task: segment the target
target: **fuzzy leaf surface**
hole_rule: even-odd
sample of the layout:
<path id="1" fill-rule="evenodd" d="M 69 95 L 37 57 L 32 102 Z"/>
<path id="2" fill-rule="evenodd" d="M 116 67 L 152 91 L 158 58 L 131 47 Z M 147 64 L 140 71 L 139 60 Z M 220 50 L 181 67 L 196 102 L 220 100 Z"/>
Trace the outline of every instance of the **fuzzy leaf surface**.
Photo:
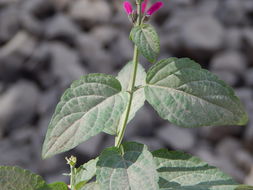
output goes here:
<path id="1" fill-rule="evenodd" d="M 97 180 L 101 187 L 103 187 L 103 190 L 138 190 L 142 189 L 149 190 L 158 190 L 158 176 L 155 163 L 152 154 L 148 151 L 146 146 L 141 144 L 135 143 L 124 143 L 121 150 L 115 147 L 109 148 L 103 151 L 101 155 L 97 164 Z"/>
<path id="2" fill-rule="evenodd" d="M 239 99 L 235 94 L 232 88 L 219 79 L 213 74 L 206 70 L 201 68 L 199 64 L 187 58 L 183 58 L 179 59 L 175 58 L 168 58 L 160 61 L 148 70 L 146 83 L 145 92 L 147 101 L 151 104 L 162 118 L 168 120 L 177 126 L 188 127 L 213 126 L 224 125 L 243 125 L 247 123 L 248 117 Z"/>
<path id="3" fill-rule="evenodd" d="M 128 121 L 129 122 L 133 119 L 137 111 L 143 106 L 145 101 L 145 97 L 144 88 L 138 88 L 134 93 L 133 97 L 132 104 L 129 116 Z M 129 63 L 125 65 L 121 71 L 119 73 L 117 79 L 120 81 L 122 88 L 123 91 L 127 91 L 129 86 L 131 77 L 132 69 L 133 65 L 132 62 L 129 62 Z M 141 64 L 138 64 L 138 67 L 136 77 L 135 86 L 144 86 L 146 82 L 146 73 L 144 68 L 143 68 Z M 103 131 L 105 132 L 112 135 L 115 135 L 117 131 L 117 127 L 119 126 L 112 126 L 109 128 L 107 128 Z M 120 125 L 123 121 L 123 117 L 119 120 Z"/>
<path id="4" fill-rule="evenodd" d="M 100 186 L 98 186 L 100 185 L 94 182 L 91 183 L 86 184 L 83 188 L 79 189 L 82 190 L 101 190 Z"/>
<path id="5" fill-rule="evenodd" d="M 130 35 L 130 37 L 131 39 L 145 58 L 152 63 L 153 63 L 156 61 L 160 51 L 160 42 L 159 37 L 156 32 L 154 28 L 151 25 L 147 24 L 142 24 L 142 25 L 134 27 L 131 32 Z"/>
<path id="6" fill-rule="evenodd" d="M 89 74 L 74 82 L 69 89 L 66 90 L 57 106 L 54 114 L 49 126 L 43 147 L 42 156 L 45 158 L 52 156 L 58 153 L 64 152 L 73 148 L 85 141 L 101 132 L 106 128 L 110 127 L 113 125 L 117 125 L 120 118 L 126 107 L 129 96 L 127 92 L 121 91 L 121 86 L 118 80 L 112 76 L 103 74 Z"/>
<path id="7" fill-rule="evenodd" d="M 81 184 L 85 184 L 85 183 L 90 180 L 95 176 L 96 172 L 96 166 L 98 159 L 97 157 L 97 159 L 93 159 L 79 167 L 77 170 L 77 172 L 75 176 L 75 183 L 76 185 L 74 186 L 78 187 L 77 190 L 78 188 L 79 190 L 80 186 L 84 186 Z"/>
<path id="8" fill-rule="evenodd" d="M 56 182 L 48 185 L 48 189 L 46 190 L 68 190 L 68 187 L 65 183 L 61 182 Z M 42 189 L 45 190 L 47 189 Z"/>
<path id="9" fill-rule="evenodd" d="M 180 152 L 170 151 L 163 149 L 153 152 L 153 155 L 157 165 L 157 170 L 159 173 L 159 184 L 160 190 L 221 190 L 234 190 L 239 185 L 234 181 L 228 176 L 215 167 L 211 166 L 197 158 L 187 154 Z"/>
<path id="10" fill-rule="evenodd" d="M 31 172 L 27 170 L 22 169 L 18 167 L 6 166 L 0 166 L 0 189 L 3 190 L 48 190 L 46 182 L 42 179 L 42 177 Z"/>

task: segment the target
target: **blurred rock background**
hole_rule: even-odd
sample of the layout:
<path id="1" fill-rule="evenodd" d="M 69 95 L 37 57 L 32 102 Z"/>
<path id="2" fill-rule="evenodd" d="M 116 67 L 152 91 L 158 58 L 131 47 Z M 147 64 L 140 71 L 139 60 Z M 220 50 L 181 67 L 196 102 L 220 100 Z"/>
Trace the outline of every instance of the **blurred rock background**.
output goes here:
<path id="1" fill-rule="evenodd" d="M 0 165 L 17 165 L 42 175 L 50 182 L 58 180 L 68 180 L 60 174 L 68 171 L 64 157 L 72 154 L 78 157 L 80 164 L 98 155 L 103 148 L 114 145 L 113 138 L 104 134 L 95 137 L 73 150 L 46 160 L 41 160 L 41 148 L 47 126 L 62 93 L 70 84 L 74 80 L 85 74 L 92 72 L 101 72 L 115 75 L 132 56 L 132 43 L 127 39 L 131 24 L 122 9 L 122 1 L 104 0 L 0 0 Z M 253 185 L 253 60 L 253 0 L 164 0 L 165 5 L 163 9 L 152 18 L 152 24 L 156 26 L 161 39 L 161 58 L 172 56 L 183 57 L 187 56 L 197 61 L 205 68 L 209 69 L 235 88 L 237 94 L 244 103 L 249 115 L 250 120 L 247 126 L 243 127 L 232 126 L 220 127 L 208 127 L 196 129 L 188 129 L 176 127 L 160 119 L 148 104 L 139 111 L 126 133 L 126 140 L 135 140 L 149 145 L 151 149 L 165 148 L 182 150 L 200 157 L 209 163 L 219 167 L 239 182 Z M 143 59 L 143 65 L 147 68 L 151 65 Z"/>

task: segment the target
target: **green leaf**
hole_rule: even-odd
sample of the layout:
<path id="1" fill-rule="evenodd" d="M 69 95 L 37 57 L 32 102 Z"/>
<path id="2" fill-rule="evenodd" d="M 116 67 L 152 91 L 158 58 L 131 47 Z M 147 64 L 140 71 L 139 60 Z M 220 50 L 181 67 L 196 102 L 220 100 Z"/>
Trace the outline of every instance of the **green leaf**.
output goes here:
<path id="1" fill-rule="evenodd" d="M 76 189 L 80 189 L 80 187 L 84 186 L 86 182 L 87 182 L 93 178 L 95 176 L 96 172 L 96 163 L 97 165 L 98 158 L 96 159 L 90 160 L 90 161 L 81 166 L 77 169 L 77 174 L 76 172 L 75 179 Z"/>
<path id="2" fill-rule="evenodd" d="M 65 183 L 61 182 L 57 182 L 53 183 L 48 185 L 48 186 L 50 190 L 68 190 L 68 187 Z"/>
<path id="3" fill-rule="evenodd" d="M 131 39 L 145 58 L 152 63 L 154 63 L 156 60 L 160 51 L 160 41 L 158 36 L 155 30 L 152 26 L 147 24 L 142 24 L 144 25 L 137 26 L 133 28 L 130 34 L 130 37 Z"/>
<path id="4" fill-rule="evenodd" d="M 253 187 L 252 186 L 244 185 L 240 185 L 234 190 L 253 190 Z"/>
<path id="5" fill-rule="evenodd" d="M 34 174 L 27 170 L 24 170 L 18 167 L 6 166 L 0 166 L 0 189 L 3 190 L 47 190 L 47 185 L 41 176 Z"/>
<path id="6" fill-rule="evenodd" d="M 97 165 L 97 180 L 102 188 L 105 190 L 114 190 L 118 189 L 131 190 L 158 190 L 158 175 L 156 171 L 156 166 L 151 153 L 148 151 L 146 146 L 141 144 L 135 143 L 124 143 L 120 149 L 115 147 L 104 150 L 99 158 Z"/>
<path id="7" fill-rule="evenodd" d="M 162 118 L 168 120 L 174 124 L 179 126 L 186 127 L 215 126 L 216 125 L 243 125 L 247 123 L 248 118 L 240 101 L 235 95 L 233 89 L 220 80 L 213 74 L 206 70 L 201 69 L 200 65 L 187 58 L 183 58 L 179 59 L 175 58 L 171 58 L 162 60 L 149 69 L 147 76 L 147 85 L 145 88 L 145 93 L 147 101 L 151 104 Z"/>
<path id="8" fill-rule="evenodd" d="M 86 185 L 81 189 L 79 190 L 100 190 L 100 188 L 99 184 L 95 183 L 97 182 L 91 182 L 93 183 L 89 183 Z"/>
<path id="9" fill-rule="evenodd" d="M 117 125 L 120 118 L 126 107 L 129 96 L 127 92 L 121 91 L 121 86 L 118 80 L 112 76 L 103 74 L 91 74 L 84 76 L 79 80 L 74 82 L 69 89 L 67 89 L 57 107 L 49 126 L 43 148 L 42 154 L 43 158 L 46 158 L 71 149 L 83 142 L 94 136 L 113 125 Z"/>
<path id="10" fill-rule="evenodd" d="M 170 151 L 164 149 L 153 152 L 153 155 L 157 165 L 157 170 L 159 173 L 159 184 L 160 190 L 221 190 L 233 190 L 239 185 L 235 182 L 228 176 L 215 167 L 211 166 L 197 158 L 187 154 L 180 152 L 172 151 L 168 152 Z"/>
<path id="11" fill-rule="evenodd" d="M 134 93 L 133 97 L 132 104 L 129 116 L 128 121 L 129 122 L 133 119 L 137 111 L 143 106 L 145 101 L 145 97 L 144 88 L 138 88 Z M 132 70 L 133 65 L 132 62 L 129 62 L 129 63 L 125 65 L 121 71 L 119 73 L 117 79 L 120 81 L 122 88 L 123 91 L 127 91 L 130 81 Z M 145 70 L 140 63 L 139 65 L 138 63 L 138 68 L 137 70 L 135 86 L 144 86 L 146 82 L 146 74 Z M 109 134 L 114 135 L 117 133 L 117 129 L 118 125 L 114 125 L 116 126 L 112 126 L 109 128 L 107 128 L 103 131 Z M 121 123 L 123 122 L 123 119 L 122 119 L 118 122 Z"/>

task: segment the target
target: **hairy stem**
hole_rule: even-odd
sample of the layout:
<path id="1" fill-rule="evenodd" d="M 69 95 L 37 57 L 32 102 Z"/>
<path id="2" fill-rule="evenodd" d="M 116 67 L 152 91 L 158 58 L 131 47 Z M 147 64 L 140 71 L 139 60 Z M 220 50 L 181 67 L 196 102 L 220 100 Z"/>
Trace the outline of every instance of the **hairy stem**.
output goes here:
<path id="1" fill-rule="evenodd" d="M 120 126 L 119 131 L 115 139 L 115 146 L 119 148 L 122 142 L 125 132 L 129 116 L 131 109 L 133 97 L 135 85 L 137 71 L 138 67 L 139 53 L 137 46 L 135 44 L 134 48 L 133 63 L 133 65 L 132 74 L 128 89 L 129 93 L 130 93 L 130 97 L 126 110 L 122 124 L 122 126 Z M 141 9 L 141 3 L 137 0 L 137 7 L 138 17 L 136 25 L 141 25 L 142 20 Z"/>
<path id="2" fill-rule="evenodd" d="M 75 167 L 70 165 L 71 172 L 70 181 L 70 186 L 71 190 L 75 190 L 75 185 L 74 187 L 75 181 L 74 183 L 75 173 Z"/>

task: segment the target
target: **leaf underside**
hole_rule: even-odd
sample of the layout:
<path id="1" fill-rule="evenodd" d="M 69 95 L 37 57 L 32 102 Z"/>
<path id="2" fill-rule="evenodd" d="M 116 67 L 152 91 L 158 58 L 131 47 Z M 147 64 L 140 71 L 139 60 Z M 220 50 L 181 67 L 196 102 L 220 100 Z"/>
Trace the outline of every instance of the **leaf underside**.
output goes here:
<path id="1" fill-rule="evenodd" d="M 121 150 L 115 147 L 109 148 L 102 152 L 101 156 L 99 157 L 99 161 L 97 165 L 97 178 L 98 182 L 103 189 L 104 190 L 140 190 L 158 190 L 158 176 L 156 170 L 156 166 L 153 159 L 152 154 L 148 151 L 146 146 L 136 143 L 124 143 L 122 148 L 124 152 L 121 155 Z"/>
<path id="2" fill-rule="evenodd" d="M 100 184 L 98 184 L 94 182 L 90 183 L 89 183 L 79 190 L 102 190 L 99 185 Z"/>
<path id="3" fill-rule="evenodd" d="M 232 88 L 219 79 L 213 74 L 206 70 L 201 68 L 200 65 L 187 58 L 168 58 L 160 61 L 152 67 L 150 69 L 147 74 L 147 85 L 145 88 L 145 93 L 147 101 L 151 104 L 162 118 L 168 120 L 174 124 L 179 126 L 186 127 L 215 126 L 222 125 L 243 125 L 247 123 L 248 118 L 240 101 L 236 96 Z"/>
<path id="4" fill-rule="evenodd" d="M 79 167 L 77 170 L 77 172 L 75 176 L 75 187 L 79 187 L 84 185 L 86 182 L 90 180 L 95 176 L 96 172 L 96 166 L 98 159 L 97 157 L 97 159 L 93 159 Z"/>
<path id="5" fill-rule="evenodd" d="M 152 63 L 154 63 L 156 60 L 159 54 L 160 50 L 160 41 L 158 36 L 155 30 L 152 26 L 147 24 L 142 24 L 144 25 L 137 26 L 133 28 L 130 34 L 130 37 L 131 39 L 145 58 Z"/>
<path id="6" fill-rule="evenodd" d="M 160 190 L 233 190 L 238 187 L 238 184 L 232 180 L 232 178 L 228 176 L 215 167 L 211 166 L 197 158 L 187 154 L 180 152 L 173 151 L 169 151 L 165 149 L 164 149 L 153 152 L 153 155 L 157 165 L 157 170 L 159 174 L 159 186 Z"/>
<path id="7" fill-rule="evenodd" d="M 135 89 L 133 96 L 132 104 L 131 109 L 129 115 L 128 122 L 130 122 L 134 117 L 137 111 L 143 106 L 145 101 L 145 97 L 144 88 L 140 88 L 136 90 Z M 121 71 L 119 73 L 117 79 L 120 81 L 122 88 L 123 91 L 127 91 L 129 86 L 132 70 L 133 65 L 132 62 L 129 62 L 129 63 L 125 65 Z M 146 74 L 145 69 L 141 66 L 143 65 L 138 64 L 138 67 L 136 77 L 135 86 L 139 87 L 140 86 L 144 86 L 146 81 Z M 124 114 L 123 114 L 119 122 L 119 124 L 118 126 L 112 126 L 109 128 L 107 128 L 103 131 L 111 135 L 115 135 L 117 132 L 117 127 L 120 126 L 121 126 L 122 122 L 123 122 Z"/>
<path id="8" fill-rule="evenodd" d="M 42 156 L 46 158 L 71 149 L 95 135 L 112 126 L 117 126 L 121 116 L 125 109 L 129 98 L 128 93 L 121 91 L 121 86 L 118 80 L 112 76 L 103 74 L 89 74 L 74 82 L 69 89 L 66 90 L 57 106 L 54 114 L 49 126 L 43 147 Z"/>

